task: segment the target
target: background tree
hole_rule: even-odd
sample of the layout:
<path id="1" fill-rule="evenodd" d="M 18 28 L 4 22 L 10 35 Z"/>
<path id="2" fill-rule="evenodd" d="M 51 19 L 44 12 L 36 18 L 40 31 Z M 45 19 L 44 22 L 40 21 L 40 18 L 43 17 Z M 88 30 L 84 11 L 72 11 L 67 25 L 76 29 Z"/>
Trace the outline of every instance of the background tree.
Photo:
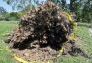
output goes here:
<path id="1" fill-rule="evenodd" d="M 57 5 L 61 5 L 59 6 L 64 9 L 65 12 L 65 10 L 68 11 L 66 10 L 67 8 L 69 13 L 69 11 L 75 13 L 77 17 L 77 21 L 82 22 L 92 22 L 92 17 L 91 19 L 92 15 L 92 10 L 91 12 L 92 8 L 92 1 L 90 0 L 70 0 L 70 4 L 67 4 L 66 1 L 68 0 L 50 0 L 53 2 L 57 4 Z M 38 2 L 41 0 L 5 0 L 3 1 L 8 2 L 6 3 L 12 6 L 12 7 L 18 9 L 19 10 L 23 10 L 20 12 L 19 13 L 23 12 L 21 13 L 25 14 L 27 11 L 28 13 L 28 10 L 32 9 L 32 8 L 41 4 L 42 4 L 43 0 L 42 2 Z M 47 1 L 49 0 L 46 0 Z M 23 14 L 21 14 L 21 15 L 22 15 Z M 86 15 L 85 16 L 85 14 L 86 14 Z M 44 0 L 44 1 L 45 1 L 45 0 Z"/>
<path id="2" fill-rule="evenodd" d="M 57 4 L 63 9 L 67 8 L 66 7 L 66 0 L 50 0 L 53 2 Z"/>
<path id="3" fill-rule="evenodd" d="M 85 22 L 89 22 L 88 23 L 92 22 L 92 1 L 90 0 L 87 1 L 87 3 L 86 1 L 83 9 L 82 12 L 82 18 L 84 19 L 81 19 Z"/>
<path id="4" fill-rule="evenodd" d="M 4 20 L 6 18 L 4 17 L 7 12 L 3 7 L 0 7 L 0 20 Z"/>
<path id="5" fill-rule="evenodd" d="M 2 15 L 6 13 L 6 10 L 2 7 L 0 7 L 0 15 Z"/>

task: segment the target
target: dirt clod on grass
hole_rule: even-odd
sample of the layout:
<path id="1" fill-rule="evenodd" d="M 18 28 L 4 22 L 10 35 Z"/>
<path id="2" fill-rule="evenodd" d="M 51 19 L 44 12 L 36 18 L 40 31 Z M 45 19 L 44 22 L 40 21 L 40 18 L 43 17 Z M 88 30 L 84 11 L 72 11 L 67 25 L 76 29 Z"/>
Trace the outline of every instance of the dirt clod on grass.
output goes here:
<path id="1" fill-rule="evenodd" d="M 37 8 L 32 10 L 26 15 L 22 18 L 19 24 L 19 26 L 16 31 L 15 30 L 13 34 L 11 34 L 11 35 L 7 41 L 10 45 L 10 46 L 15 53 L 29 61 L 45 61 L 57 58 L 57 55 L 61 52 L 59 51 L 63 48 L 64 44 L 64 43 L 71 44 L 66 46 L 68 47 L 65 49 L 66 50 L 68 51 L 66 53 L 68 53 L 72 50 L 73 44 L 69 42 L 71 42 L 73 41 L 69 39 L 70 35 L 73 33 L 74 21 L 71 21 L 70 17 L 69 16 L 67 17 L 66 13 L 60 10 L 58 6 L 51 2 L 47 2 L 47 3 Z M 69 49 L 70 50 L 67 50 L 67 49 L 68 48 Z"/>

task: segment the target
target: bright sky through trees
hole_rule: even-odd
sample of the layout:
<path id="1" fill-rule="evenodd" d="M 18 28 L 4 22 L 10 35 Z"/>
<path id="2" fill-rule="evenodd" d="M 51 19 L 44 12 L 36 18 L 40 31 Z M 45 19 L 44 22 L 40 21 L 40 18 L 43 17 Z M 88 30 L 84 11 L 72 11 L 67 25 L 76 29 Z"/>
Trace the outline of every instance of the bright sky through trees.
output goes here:
<path id="1" fill-rule="evenodd" d="M 15 12 L 18 10 L 12 10 L 12 6 L 5 4 L 7 3 L 2 0 L 0 0 L 0 7 L 4 7 L 3 8 L 7 10 L 5 11 L 12 12 L 12 11 Z M 70 0 L 67 0 L 68 5 L 70 2 Z M 39 2 L 44 1 L 46 0 L 39 0 Z"/>

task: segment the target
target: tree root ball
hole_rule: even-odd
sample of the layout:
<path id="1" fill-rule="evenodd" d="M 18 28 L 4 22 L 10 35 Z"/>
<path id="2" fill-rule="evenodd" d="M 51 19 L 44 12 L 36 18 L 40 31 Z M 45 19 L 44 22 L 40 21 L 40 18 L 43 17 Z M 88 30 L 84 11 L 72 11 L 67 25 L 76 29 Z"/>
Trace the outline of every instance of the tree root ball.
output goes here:
<path id="1" fill-rule="evenodd" d="M 20 56 L 25 57 L 25 59 L 29 59 L 30 61 L 30 58 L 34 60 L 39 60 L 41 57 L 42 59 L 40 60 L 43 60 L 47 61 L 47 59 L 51 59 L 55 57 L 56 58 L 59 53 L 60 50 L 64 48 L 64 54 L 67 54 L 68 53 L 72 55 L 77 55 L 74 53 L 77 53 L 81 55 L 81 56 L 88 57 L 87 54 L 86 54 L 79 48 L 78 48 L 73 40 L 74 36 L 73 31 L 74 33 L 74 26 L 76 25 L 71 16 L 67 13 L 62 11 L 58 6 L 53 3 L 49 1 L 50 2 L 48 2 L 41 6 L 35 9 L 34 9 L 27 13 L 28 14 L 22 17 L 20 23 L 19 21 L 19 26 L 9 37 L 7 41 L 7 43 L 9 43 L 11 48 L 12 48 L 14 52 L 18 54 Z M 31 53 L 31 55 L 28 54 Z M 81 53 L 83 54 L 80 54 Z"/>

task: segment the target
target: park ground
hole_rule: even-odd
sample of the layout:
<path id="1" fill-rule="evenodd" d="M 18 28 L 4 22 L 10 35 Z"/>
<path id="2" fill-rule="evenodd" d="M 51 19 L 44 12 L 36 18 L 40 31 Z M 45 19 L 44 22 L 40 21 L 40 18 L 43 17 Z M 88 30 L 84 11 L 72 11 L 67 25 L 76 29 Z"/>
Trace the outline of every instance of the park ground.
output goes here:
<path id="1" fill-rule="evenodd" d="M 14 54 L 9 50 L 9 49 L 8 45 L 3 41 L 7 38 L 7 36 L 10 32 L 11 34 L 13 30 L 17 28 L 18 24 L 18 21 L 8 21 L 10 22 L 6 21 L 0 21 L 0 63 L 17 63 L 15 59 L 14 60 L 12 55 Z M 77 41 L 79 42 L 78 43 L 81 48 L 89 55 L 92 56 L 92 38 L 90 34 L 91 34 L 89 31 L 89 24 L 85 23 L 81 23 L 78 27 L 76 31 L 75 32 L 76 36 L 81 39 Z M 57 63 L 92 63 L 92 59 L 85 58 L 80 56 L 75 57 L 71 56 L 63 56 L 59 58 L 58 58 L 56 62 Z"/>

